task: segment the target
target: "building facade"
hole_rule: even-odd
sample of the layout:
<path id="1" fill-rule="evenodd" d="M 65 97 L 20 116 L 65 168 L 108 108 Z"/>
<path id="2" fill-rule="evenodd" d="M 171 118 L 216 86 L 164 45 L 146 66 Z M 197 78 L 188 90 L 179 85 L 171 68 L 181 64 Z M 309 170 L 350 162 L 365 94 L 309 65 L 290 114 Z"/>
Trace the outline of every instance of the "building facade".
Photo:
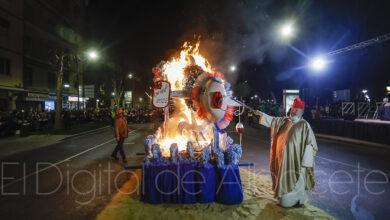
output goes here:
<path id="1" fill-rule="evenodd" d="M 20 107 L 29 110 L 38 111 L 45 108 L 45 102 L 52 103 L 56 98 L 55 90 L 56 88 L 58 66 L 56 63 L 56 56 L 60 51 L 69 55 L 64 63 L 63 80 L 63 101 L 65 108 L 68 104 L 69 96 L 77 97 L 79 92 L 77 88 L 82 84 L 82 77 L 80 73 L 81 65 L 76 61 L 74 56 L 78 54 L 82 42 L 81 31 L 85 6 L 83 1 L 70 0 L 66 1 L 56 0 L 30 0 L 24 2 L 24 22 L 23 53 L 23 82 L 24 88 L 28 91 L 26 95 L 24 105 Z"/>
<path id="2" fill-rule="evenodd" d="M 0 111 L 3 111 L 16 109 L 16 104 L 17 100 L 22 99 L 25 93 L 23 85 L 23 35 L 24 29 L 23 18 L 24 14 L 23 10 L 24 0 L 0 0 Z"/>
<path id="3" fill-rule="evenodd" d="M 0 0 L 0 102 L 2 110 L 10 111 L 18 109 L 28 111 L 40 111 L 45 109 L 45 102 L 53 102 L 56 98 L 55 90 L 56 88 L 58 64 L 56 64 L 56 54 L 61 51 L 69 55 L 64 63 L 63 82 L 63 97 L 65 108 L 68 103 L 68 96 L 78 97 L 79 93 L 79 85 L 82 85 L 81 64 L 74 59 L 79 53 L 82 42 L 82 31 L 86 5 L 87 1 L 67 0 L 68 1 L 56 0 Z"/>

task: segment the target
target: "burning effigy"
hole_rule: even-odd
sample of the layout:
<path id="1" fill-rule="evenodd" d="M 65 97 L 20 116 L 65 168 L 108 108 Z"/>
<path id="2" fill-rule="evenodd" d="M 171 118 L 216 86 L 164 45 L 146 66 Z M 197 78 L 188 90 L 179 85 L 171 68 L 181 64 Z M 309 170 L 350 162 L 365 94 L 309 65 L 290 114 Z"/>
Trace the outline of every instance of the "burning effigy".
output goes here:
<path id="1" fill-rule="evenodd" d="M 231 139 L 224 130 L 233 119 L 235 105 L 230 98 L 233 94 L 230 85 L 225 79 L 223 74 L 214 70 L 206 59 L 199 54 L 199 42 L 193 46 L 185 42 L 179 57 L 175 57 L 168 61 L 162 61 L 152 70 L 154 74 L 154 83 L 152 104 L 156 108 L 164 109 L 165 119 L 154 135 L 149 135 L 144 142 L 145 150 L 145 156 L 143 164 L 143 171 L 141 201 L 152 203 L 194 203 L 199 202 L 203 203 L 216 201 L 225 204 L 234 204 L 241 203 L 243 199 L 242 189 L 238 166 L 242 153 L 242 148 Z M 173 109 L 172 115 L 168 112 Z"/>

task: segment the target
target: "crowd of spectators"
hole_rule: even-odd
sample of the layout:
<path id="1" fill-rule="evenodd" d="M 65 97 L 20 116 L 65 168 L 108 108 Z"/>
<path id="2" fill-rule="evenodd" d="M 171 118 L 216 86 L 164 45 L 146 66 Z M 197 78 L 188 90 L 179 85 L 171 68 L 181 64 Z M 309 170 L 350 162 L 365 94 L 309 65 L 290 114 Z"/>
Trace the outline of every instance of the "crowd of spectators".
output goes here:
<path id="1" fill-rule="evenodd" d="M 11 112 L 0 112 L 0 137 L 4 136 L 13 135 L 15 134 L 17 130 L 20 130 L 22 126 L 28 126 L 29 132 L 37 132 L 54 128 L 55 116 L 55 111 L 23 111 L 25 110 L 18 111 L 16 110 Z M 88 109 L 84 111 L 80 110 L 72 110 L 64 109 L 62 112 L 61 117 L 63 124 L 65 128 L 69 128 L 73 125 L 83 123 L 87 123 L 93 121 L 108 121 L 111 119 L 110 114 L 110 108 L 102 108 L 100 109 Z"/>
<path id="2" fill-rule="evenodd" d="M 16 130 L 20 130 L 21 124 L 28 124 L 30 132 L 36 132 L 51 129 L 54 127 L 55 115 L 55 111 L 22 111 L 2 112 L 0 110 L 0 137 L 15 134 Z M 64 109 L 61 115 L 64 127 L 68 129 L 75 125 L 82 123 L 87 123 L 93 121 L 105 121 L 113 123 L 116 114 L 117 108 L 107 108 L 91 108 L 84 110 L 74 110 Z M 153 110 L 146 108 L 124 108 L 124 114 L 127 119 L 128 123 L 162 122 L 164 119 L 164 114 L 162 110 Z M 341 117 L 341 109 L 336 107 L 328 106 L 311 107 L 307 106 L 305 110 L 304 118 L 308 121 L 311 122 L 324 117 Z M 257 110 L 264 112 L 269 115 L 274 116 L 286 116 L 283 105 L 270 102 L 266 103 L 263 102 L 253 106 Z M 241 117 L 242 122 L 247 122 L 251 125 L 257 120 L 252 111 L 246 110 Z M 237 123 L 239 118 L 235 115 L 234 119 Z"/>
<path id="3" fill-rule="evenodd" d="M 51 129 L 54 127 L 55 117 L 55 111 L 26 111 L 22 110 L 20 111 L 14 110 L 16 111 L 8 112 L 0 111 L 0 137 L 12 135 L 15 135 L 16 131 L 21 129 L 22 125 L 26 126 L 27 125 L 30 132 L 37 132 Z M 94 121 L 105 121 L 113 123 L 116 113 L 117 108 L 107 108 L 91 108 L 84 110 L 73 110 L 65 109 L 62 111 L 61 118 L 65 129 L 68 129 L 78 124 L 91 122 Z M 138 109 L 125 108 L 124 113 L 129 123 L 143 123 L 153 121 L 162 121 L 163 115 L 161 111 L 146 109 L 148 108 Z"/>
<path id="4" fill-rule="evenodd" d="M 303 118 L 311 123 L 316 123 L 314 122 L 322 118 L 342 118 L 341 111 L 341 106 L 336 105 L 326 106 L 312 106 L 306 105 Z M 265 102 L 255 105 L 251 105 L 254 109 L 265 113 L 268 115 L 278 117 L 283 117 L 289 115 L 285 110 L 282 104 L 279 104 L 271 102 Z M 244 113 L 241 116 L 241 121 L 248 125 L 252 125 L 257 122 L 258 118 L 259 117 L 255 117 L 254 113 L 248 109 L 245 109 Z M 238 123 L 238 116 L 234 115 L 234 121 Z"/>

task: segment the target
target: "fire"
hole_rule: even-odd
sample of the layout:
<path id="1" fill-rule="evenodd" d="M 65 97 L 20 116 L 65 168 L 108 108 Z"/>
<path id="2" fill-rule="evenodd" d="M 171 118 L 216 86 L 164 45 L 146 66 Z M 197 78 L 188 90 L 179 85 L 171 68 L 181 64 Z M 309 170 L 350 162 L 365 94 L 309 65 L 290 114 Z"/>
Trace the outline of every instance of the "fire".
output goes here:
<path id="1" fill-rule="evenodd" d="M 179 90 L 183 89 L 184 84 L 184 76 L 185 78 L 184 69 L 188 66 L 193 65 L 197 65 L 201 67 L 204 71 L 208 72 L 212 72 L 211 66 L 207 60 L 199 54 L 199 49 L 200 41 L 194 46 L 190 45 L 188 42 L 184 42 L 183 49 L 180 54 L 180 57 L 176 58 L 175 57 L 170 61 L 164 64 L 162 68 L 163 73 L 166 75 L 167 79 L 171 84 L 173 90 Z"/>
<path id="2" fill-rule="evenodd" d="M 176 99 L 174 103 L 175 107 L 175 111 L 170 119 L 163 124 L 158 130 L 156 134 L 156 141 L 160 146 L 162 153 L 164 157 L 168 157 L 170 155 L 169 150 L 171 144 L 175 143 L 178 145 L 179 151 L 186 150 L 187 142 L 191 141 L 196 149 L 199 151 L 203 148 L 211 144 L 212 139 L 213 125 L 206 120 L 197 118 L 197 114 L 184 103 L 186 102 L 182 99 Z"/>
<path id="3" fill-rule="evenodd" d="M 213 124 L 206 120 L 199 118 L 194 110 L 188 107 L 184 99 L 173 99 L 175 109 L 169 120 L 165 121 L 163 125 L 158 129 L 156 135 L 155 133 L 156 140 L 155 142 L 159 144 L 164 157 L 168 157 L 170 154 L 169 149 L 171 144 L 175 143 L 178 145 L 179 151 L 185 150 L 189 140 L 193 143 L 195 150 L 199 151 L 203 148 L 211 144 L 213 137 Z M 165 80 L 170 82 L 172 91 L 179 90 L 183 90 L 185 78 L 185 68 L 192 65 L 196 65 L 202 68 L 206 72 L 212 72 L 211 66 L 205 58 L 199 54 L 199 42 L 193 46 L 186 42 L 183 46 L 183 50 L 180 52 L 180 56 L 172 58 L 169 62 L 164 63 L 161 69 Z"/>

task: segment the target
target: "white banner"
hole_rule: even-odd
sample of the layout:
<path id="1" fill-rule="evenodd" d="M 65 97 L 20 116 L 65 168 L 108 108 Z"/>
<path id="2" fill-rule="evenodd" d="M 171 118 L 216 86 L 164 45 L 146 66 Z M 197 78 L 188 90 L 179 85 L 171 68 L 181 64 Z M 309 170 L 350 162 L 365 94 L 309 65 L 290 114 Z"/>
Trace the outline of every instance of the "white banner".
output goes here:
<path id="1" fill-rule="evenodd" d="M 152 103 L 153 107 L 159 109 L 167 107 L 169 105 L 170 95 L 170 83 L 167 81 L 157 81 L 154 85 L 153 90 Z"/>

